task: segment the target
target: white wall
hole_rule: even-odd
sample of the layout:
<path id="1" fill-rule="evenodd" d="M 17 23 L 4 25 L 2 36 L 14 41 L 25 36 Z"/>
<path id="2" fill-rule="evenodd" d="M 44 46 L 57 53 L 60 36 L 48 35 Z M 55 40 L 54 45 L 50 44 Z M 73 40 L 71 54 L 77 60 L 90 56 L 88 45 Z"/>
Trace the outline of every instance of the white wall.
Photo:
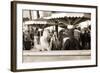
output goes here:
<path id="1" fill-rule="evenodd" d="M 0 73 L 12 73 L 10 70 L 10 33 L 11 35 L 10 30 L 10 7 L 11 9 L 10 5 L 10 1 L 12 0 L 0 0 Z M 34 73 L 58 73 L 56 72 L 61 73 L 88 73 L 86 72 L 91 73 L 95 73 L 93 72 L 98 73 L 100 72 L 100 65 L 99 67 L 89 68 L 84 68 L 70 69 L 55 70 L 38 71 L 35 71 Z M 31 1 L 35 1 L 42 2 L 40 1 L 45 2 L 49 2 L 54 3 L 52 2 L 57 3 L 67 3 L 74 4 L 78 4 L 82 5 L 80 4 L 86 5 L 84 4 L 89 5 L 98 5 L 100 4 L 99 0 L 29 0 Z M 99 29 L 98 31 L 100 31 L 100 25 L 98 25 Z M 32 73 L 34 72 L 33 71 L 31 72 L 24 72 L 27 73 Z M 100 38 L 99 37 L 98 42 L 99 44 L 100 42 L 99 43 Z M 99 60 L 100 62 L 100 58 L 99 56 Z M 100 36 L 99 32 L 98 35 Z M 100 52 L 100 48 L 99 51 L 97 52 Z M 100 12 L 99 10 L 98 14 Z M 100 19 L 99 17 L 98 21 Z M 100 24 L 100 21 L 99 22 Z"/>

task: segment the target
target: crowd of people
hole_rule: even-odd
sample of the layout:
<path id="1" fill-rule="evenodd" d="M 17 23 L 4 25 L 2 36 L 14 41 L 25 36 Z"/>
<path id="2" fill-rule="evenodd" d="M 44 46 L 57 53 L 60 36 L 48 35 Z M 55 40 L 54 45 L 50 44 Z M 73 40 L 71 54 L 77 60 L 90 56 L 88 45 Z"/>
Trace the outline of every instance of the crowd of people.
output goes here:
<path id="1" fill-rule="evenodd" d="M 35 27 L 28 28 L 28 30 L 24 31 L 23 34 L 23 49 L 26 50 L 33 50 L 31 49 L 36 50 L 43 51 L 58 50 L 82 50 L 91 49 L 91 31 L 90 33 L 91 29 L 91 26 L 88 27 L 83 29 L 79 28 L 81 27 L 70 29 L 65 28 L 61 30 L 58 32 L 55 30 L 50 31 L 49 29 L 43 29 L 40 31 L 39 32 L 39 28 Z"/>

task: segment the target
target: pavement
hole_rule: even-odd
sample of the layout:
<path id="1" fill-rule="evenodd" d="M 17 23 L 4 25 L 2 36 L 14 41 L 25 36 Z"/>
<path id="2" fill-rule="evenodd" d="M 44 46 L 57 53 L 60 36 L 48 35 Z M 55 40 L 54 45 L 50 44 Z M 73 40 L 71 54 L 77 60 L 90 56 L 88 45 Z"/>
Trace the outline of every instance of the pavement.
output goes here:
<path id="1" fill-rule="evenodd" d="M 91 59 L 91 50 L 71 50 L 57 51 L 44 51 L 40 52 L 36 51 L 38 52 L 30 50 L 28 51 L 24 50 L 23 52 L 23 56 L 22 61 L 25 62 L 42 62 L 55 61 L 63 61 L 76 60 L 86 60 Z"/>

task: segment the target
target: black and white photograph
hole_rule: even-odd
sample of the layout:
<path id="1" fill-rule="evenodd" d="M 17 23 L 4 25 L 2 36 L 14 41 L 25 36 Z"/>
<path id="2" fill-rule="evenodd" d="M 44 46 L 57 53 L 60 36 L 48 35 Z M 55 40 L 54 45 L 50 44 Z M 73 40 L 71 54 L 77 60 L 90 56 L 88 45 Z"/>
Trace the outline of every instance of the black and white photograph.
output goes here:
<path id="1" fill-rule="evenodd" d="M 28 55 L 24 56 L 23 54 L 23 62 L 27 62 L 42 61 L 51 61 L 56 60 L 54 61 L 67 60 L 75 60 L 90 59 L 91 57 L 91 51 L 90 53 L 91 47 L 91 13 L 87 13 L 65 12 L 53 11 L 49 11 L 31 10 L 23 10 L 22 14 L 23 16 L 23 28 L 22 26 L 23 32 L 23 52 L 24 54 L 33 53 L 32 55 Z M 82 54 L 76 53 L 78 49 L 78 53 L 79 52 L 83 51 L 84 54 Z M 64 51 L 66 52 L 64 56 Z M 68 53 L 70 55 L 67 55 L 67 51 Z M 36 56 L 34 58 L 34 55 L 38 55 Z M 56 56 L 55 57 L 55 52 L 56 54 Z M 45 54 L 45 55 L 42 54 L 46 53 Z M 54 52 L 51 51 L 56 51 Z"/>
<path id="2" fill-rule="evenodd" d="M 13 1 L 11 6 L 12 8 L 11 13 L 12 11 L 11 18 L 11 63 L 11 67 L 12 71 L 24 71 L 43 70 L 54 69 L 71 68 L 90 67 L 98 66 L 97 65 L 97 6 L 79 5 L 66 4 L 48 3 L 29 2 L 25 2 Z"/>

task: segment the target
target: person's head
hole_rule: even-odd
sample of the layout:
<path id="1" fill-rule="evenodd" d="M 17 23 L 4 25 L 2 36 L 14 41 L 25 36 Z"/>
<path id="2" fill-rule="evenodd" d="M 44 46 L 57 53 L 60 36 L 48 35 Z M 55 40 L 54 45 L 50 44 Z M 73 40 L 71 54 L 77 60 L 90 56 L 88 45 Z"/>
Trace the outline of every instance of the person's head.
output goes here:
<path id="1" fill-rule="evenodd" d="M 88 29 L 89 28 L 84 28 L 84 32 L 87 33 Z"/>
<path id="2" fill-rule="evenodd" d="M 58 32 L 54 31 L 54 35 L 57 35 L 57 33 Z"/>
<path id="3" fill-rule="evenodd" d="M 37 26 L 36 28 L 36 32 L 38 30 Z"/>
<path id="4" fill-rule="evenodd" d="M 80 26 L 79 28 L 78 26 L 78 30 L 81 30 Z"/>
<path id="5" fill-rule="evenodd" d="M 85 32 L 83 28 L 81 31 L 82 34 L 85 34 L 83 33 Z"/>
<path id="6" fill-rule="evenodd" d="M 46 37 L 50 36 L 50 33 L 48 29 L 45 29 L 43 32 L 43 36 Z"/>
<path id="7" fill-rule="evenodd" d="M 74 37 L 74 30 L 73 29 L 69 29 L 68 32 L 68 37 Z"/>

